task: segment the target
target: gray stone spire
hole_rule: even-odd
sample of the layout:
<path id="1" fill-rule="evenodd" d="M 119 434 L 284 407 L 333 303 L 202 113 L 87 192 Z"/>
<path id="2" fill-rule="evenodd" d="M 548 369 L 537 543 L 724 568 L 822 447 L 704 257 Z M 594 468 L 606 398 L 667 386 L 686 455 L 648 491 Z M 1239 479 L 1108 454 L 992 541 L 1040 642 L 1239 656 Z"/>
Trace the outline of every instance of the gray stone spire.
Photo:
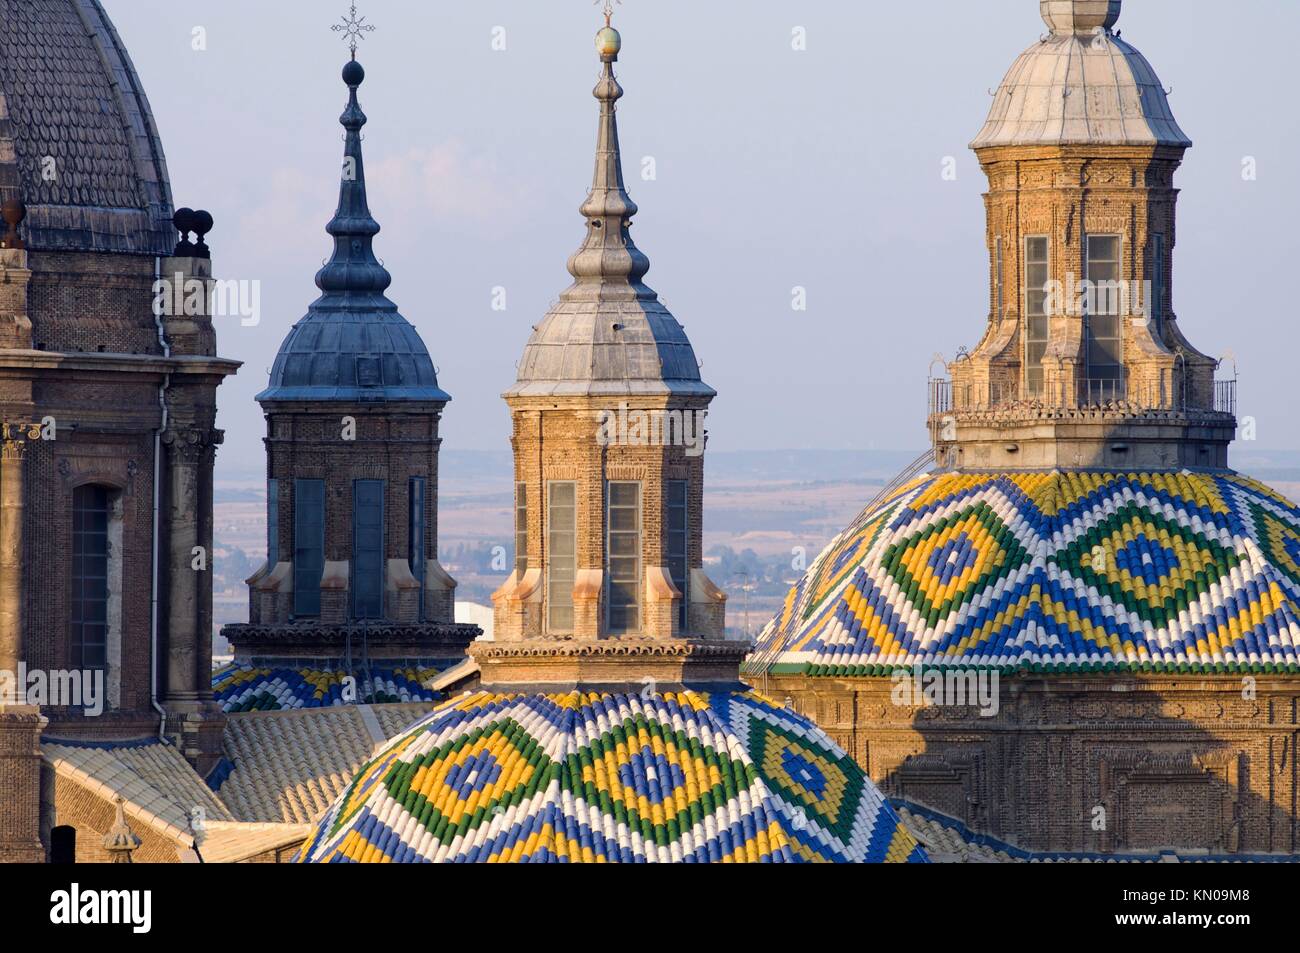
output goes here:
<path id="1" fill-rule="evenodd" d="M 593 95 L 601 104 L 592 190 L 579 210 L 587 221 L 583 243 L 567 262 L 574 281 L 533 333 L 520 362 L 517 384 L 505 397 L 628 395 L 714 396 L 715 392 L 701 381 L 698 363 L 683 329 L 643 280 L 650 267 L 648 258 L 635 245 L 629 232 L 638 209 L 625 188 L 617 124 L 617 103 L 624 93 L 612 69 L 622 47 L 621 35 L 608 24 L 597 35 L 597 48 L 604 66 Z"/>

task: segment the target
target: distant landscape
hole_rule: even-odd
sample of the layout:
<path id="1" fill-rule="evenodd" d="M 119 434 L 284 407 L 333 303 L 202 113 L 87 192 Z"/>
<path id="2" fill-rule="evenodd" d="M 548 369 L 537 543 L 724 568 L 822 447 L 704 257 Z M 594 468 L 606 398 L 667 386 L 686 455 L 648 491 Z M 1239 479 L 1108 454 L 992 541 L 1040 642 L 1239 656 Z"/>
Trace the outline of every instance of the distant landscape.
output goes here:
<path id="1" fill-rule="evenodd" d="M 826 544 L 858 514 L 877 492 L 918 455 L 913 451 L 800 450 L 781 451 L 711 452 L 707 455 L 704 547 L 708 574 L 729 593 L 728 627 L 733 635 L 756 633 L 779 608 L 788 590 Z M 443 450 L 440 458 L 441 478 L 439 505 L 440 561 L 459 582 L 457 600 L 490 605 L 490 595 L 502 582 L 513 560 L 512 504 L 512 466 L 509 452 Z M 219 465 L 215 504 L 215 626 L 247 621 L 247 590 L 243 581 L 260 567 L 266 556 L 264 470 Z M 1232 459 L 1236 469 L 1268 483 L 1291 499 L 1300 498 L 1300 452 L 1238 449 Z"/>

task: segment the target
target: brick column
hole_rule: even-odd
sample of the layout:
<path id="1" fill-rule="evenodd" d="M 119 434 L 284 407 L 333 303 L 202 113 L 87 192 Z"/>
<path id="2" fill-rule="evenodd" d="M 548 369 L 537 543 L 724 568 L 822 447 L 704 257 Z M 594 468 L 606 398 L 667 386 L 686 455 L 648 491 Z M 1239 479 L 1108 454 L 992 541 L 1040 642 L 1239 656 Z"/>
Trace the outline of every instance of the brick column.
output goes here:
<path id="1" fill-rule="evenodd" d="M 200 687 L 197 683 L 201 578 L 210 571 L 211 552 L 207 552 L 208 568 L 202 571 L 193 569 L 194 550 L 203 545 L 201 539 L 200 500 L 201 470 L 205 451 L 203 435 L 195 429 L 168 430 L 163 439 L 166 460 L 167 514 L 167 532 L 164 555 L 167 567 L 167 702 L 196 700 Z"/>
<path id="2" fill-rule="evenodd" d="M 0 671 L 17 673 L 18 665 L 24 656 L 24 643 L 23 529 L 25 490 L 23 463 L 26 446 L 24 429 L 19 425 L 5 424 L 0 437 Z"/>
<path id="3" fill-rule="evenodd" d="M 0 703 L 0 790 L 3 794 L 3 807 L 0 811 L 0 863 L 43 863 L 47 857 L 40 839 L 41 771 L 40 735 L 47 722 L 35 707 L 19 706 L 6 708 Z"/>

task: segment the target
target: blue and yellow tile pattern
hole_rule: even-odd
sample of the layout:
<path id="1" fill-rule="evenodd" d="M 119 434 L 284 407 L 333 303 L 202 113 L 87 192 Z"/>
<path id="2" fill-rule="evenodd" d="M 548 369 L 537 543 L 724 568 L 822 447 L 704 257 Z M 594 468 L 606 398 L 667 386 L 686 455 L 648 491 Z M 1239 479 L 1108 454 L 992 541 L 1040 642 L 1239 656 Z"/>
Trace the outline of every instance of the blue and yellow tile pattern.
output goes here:
<path id="1" fill-rule="evenodd" d="M 754 693 L 685 693 L 525 695 L 473 694 L 444 704 L 381 750 L 318 824 L 299 858 L 308 862 L 927 862 L 924 852 L 858 765 L 812 723 Z"/>
<path id="2" fill-rule="evenodd" d="M 226 713 L 332 707 L 347 704 L 345 686 L 349 672 L 341 669 L 310 667 L 298 668 L 232 665 L 215 672 L 213 678 L 213 689 L 216 699 Z M 400 667 L 371 666 L 367 669 L 355 667 L 351 675 L 356 679 L 354 703 L 372 704 L 418 702 L 433 702 L 438 696 L 426 685 L 443 670 L 435 667 Z"/>
<path id="3" fill-rule="evenodd" d="M 1084 671 L 1120 668 L 1160 672 L 1297 671 L 1300 656 L 1300 509 L 1265 486 L 1237 475 L 1194 473 L 1117 473 L 1063 472 L 1032 474 L 947 474 L 923 477 L 859 516 L 816 560 L 759 639 L 759 653 L 775 653 L 771 671 L 820 675 L 873 675 L 903 667 L 955 664 L 1047 671 Z"/>

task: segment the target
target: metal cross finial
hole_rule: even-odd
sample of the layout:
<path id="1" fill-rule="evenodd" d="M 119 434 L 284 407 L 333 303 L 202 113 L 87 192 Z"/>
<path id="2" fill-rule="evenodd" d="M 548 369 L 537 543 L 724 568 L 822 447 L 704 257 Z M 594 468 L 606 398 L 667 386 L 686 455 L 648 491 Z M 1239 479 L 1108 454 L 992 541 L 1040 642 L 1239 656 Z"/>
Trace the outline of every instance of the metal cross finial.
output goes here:
<path id="1" fill-rule="evenodd" d="M 352 58 L 355 60 L 359 40 L 364 39 L 364 34 L 375 31 L 375 26 L 367 24 L 364 17 L 358 18 L 356 4 L 352 2 L 349 16 L 341 17 L 341 23 L 333 25 L 331 29 L 335 32 L 341 32 L 344 39 L 349 42 Z"/>
<path id="2" fill-rule="evenodd" d="M 614 11 L 614 3 L 622 5 L 622 0 L 595 0 L 596 5 L 603 2 L 603 12 L 606 19 L 606 26 L 612 26 L 612 18 Z"/>

